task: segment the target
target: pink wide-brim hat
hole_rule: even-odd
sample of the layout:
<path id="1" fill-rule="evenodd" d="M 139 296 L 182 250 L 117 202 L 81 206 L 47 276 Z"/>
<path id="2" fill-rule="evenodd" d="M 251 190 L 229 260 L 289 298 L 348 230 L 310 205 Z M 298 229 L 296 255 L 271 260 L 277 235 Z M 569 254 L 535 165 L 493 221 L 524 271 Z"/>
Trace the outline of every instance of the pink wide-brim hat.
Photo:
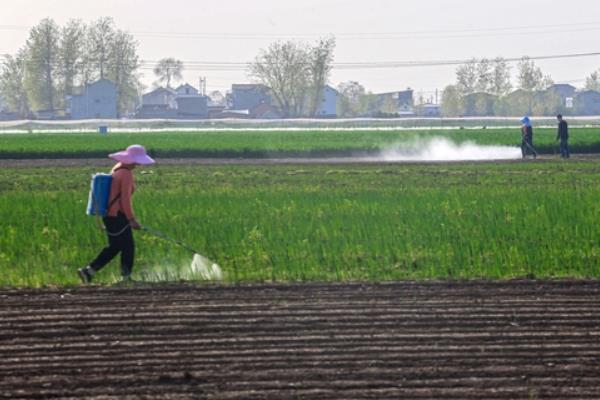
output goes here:
<path id="1" fill-rule="evenodd" d="M 130 145 L 126 150 L 115 153 L 109 154 L 109 158 L 119 161 L 125 164 L 133 164 L 148 165 L 156 163 L 152 158 L 147 155 L 145 148 L 141 145 Z"/>

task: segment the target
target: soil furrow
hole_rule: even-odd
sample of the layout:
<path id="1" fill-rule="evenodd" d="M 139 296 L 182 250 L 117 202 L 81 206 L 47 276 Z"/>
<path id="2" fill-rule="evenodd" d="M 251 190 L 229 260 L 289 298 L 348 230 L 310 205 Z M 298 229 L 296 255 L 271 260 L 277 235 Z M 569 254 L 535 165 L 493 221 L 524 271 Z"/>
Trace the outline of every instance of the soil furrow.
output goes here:
<path id="1" fill-rule="evenodd" d="M 592 280 L 517 281 L 451 281 L 330 284 L 256 284 L 231 286 L 175 284 L 145 286 L 26 289 L 0 289 L 0 398 L 181 399 L 395 399 L 399 398 L 598 399 L 600 388 L 600 282 Z"/>

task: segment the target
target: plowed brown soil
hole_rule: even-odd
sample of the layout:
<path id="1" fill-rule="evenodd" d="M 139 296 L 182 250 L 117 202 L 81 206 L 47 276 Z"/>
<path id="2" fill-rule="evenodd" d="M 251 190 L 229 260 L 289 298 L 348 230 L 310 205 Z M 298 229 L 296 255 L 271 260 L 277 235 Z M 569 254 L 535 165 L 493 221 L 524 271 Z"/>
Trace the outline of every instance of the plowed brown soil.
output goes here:
<path id="1" fill-rule="evenodd" d="M 51 399 L 55 398 L 240 399 L 398 399 L 403 398 L 484 399 L 600 399 L 600 281 L 488 281 L 484 282 L 404 282 L 380 284 L 316 284 L 213 286 L 173 285 L 30 290 L 0 289 L 0 398 Z"/>

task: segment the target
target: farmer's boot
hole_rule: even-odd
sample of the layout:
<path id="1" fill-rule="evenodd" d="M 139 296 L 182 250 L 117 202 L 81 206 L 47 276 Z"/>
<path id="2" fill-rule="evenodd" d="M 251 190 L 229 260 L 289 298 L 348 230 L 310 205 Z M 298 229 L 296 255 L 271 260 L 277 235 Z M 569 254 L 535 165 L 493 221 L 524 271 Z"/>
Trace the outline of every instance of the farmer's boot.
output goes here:
<path id="1" fill-rule="evenodd" d="M 79 269 L 78 270 L 78 274 L 83 283 L 87 284 L 91 283 L 93 275 L 95 274 L 95 272 L 90 266 L 86 266 L 86 267 Z"/>
<path id="2" fill-rule="evenodd" d="M 134 281 L 131 278 L 131 267 L 129 267 L 122 265 L 121 268 L 121 282 L 126 283 L 130 283 Z"/>

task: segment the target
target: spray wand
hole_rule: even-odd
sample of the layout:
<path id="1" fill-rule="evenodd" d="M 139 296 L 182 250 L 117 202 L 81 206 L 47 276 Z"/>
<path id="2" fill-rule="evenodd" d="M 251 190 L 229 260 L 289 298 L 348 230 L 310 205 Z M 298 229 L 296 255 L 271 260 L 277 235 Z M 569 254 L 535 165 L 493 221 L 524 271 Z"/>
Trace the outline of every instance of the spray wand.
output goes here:
<path id="1" fill-rule="evenodd" d="M 215 263 L 211 261 L 189 246 L 159 231 L 143 226 L 140 229 L 152 235 L 163 239 L 173 243 L 193 253 L 194 254 L 191 266 L 191 270 L 200 274 L 204 279 L 211 280 L 222 280 L 222 273 L 220 267 Z"/>
<path id="2" fill-rule="evenodd" d="M 195 254 L 199 254 L 200 253 L 193 249 L 189 246 L 163 233 L 159 231 L 149 228 L 146 226 L 142 226 L 142 230 L 152 235 L 163 239 L 171 242 Z"/>

